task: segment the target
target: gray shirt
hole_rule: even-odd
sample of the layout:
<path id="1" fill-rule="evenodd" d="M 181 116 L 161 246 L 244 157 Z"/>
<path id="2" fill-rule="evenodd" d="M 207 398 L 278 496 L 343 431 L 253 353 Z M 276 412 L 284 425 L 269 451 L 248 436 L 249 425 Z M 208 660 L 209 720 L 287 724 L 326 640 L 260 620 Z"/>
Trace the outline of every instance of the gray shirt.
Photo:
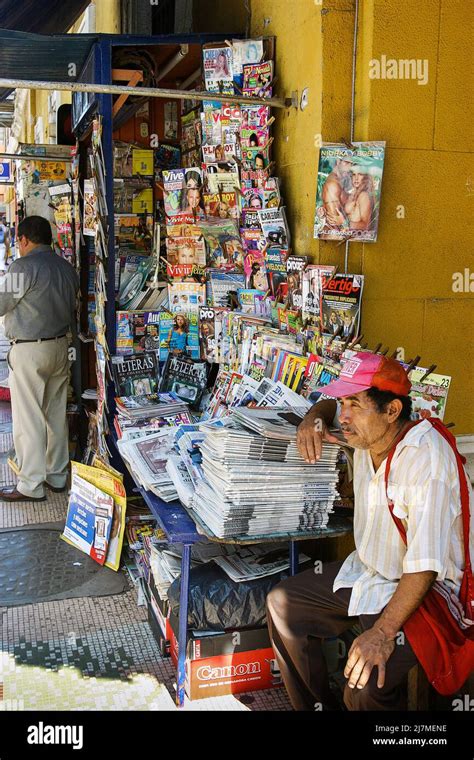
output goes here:
<path id="1" fill-rule="evenodd" d="M 47 245 L 38 245 L 28 254 L 15 260 L 10 266 L 8 273 L 0 281 L 0 316 L 5 315 L 4 325 L 7 338 L 12 339 L 35 340 L 39 338 L 50 338 L 66 334 L 70 330 L 75 336 L 76 330 L 76 319 L 75 315 L 76 297 L 79 287 L 79 277 L 72 265 L 55 253 Z"/>

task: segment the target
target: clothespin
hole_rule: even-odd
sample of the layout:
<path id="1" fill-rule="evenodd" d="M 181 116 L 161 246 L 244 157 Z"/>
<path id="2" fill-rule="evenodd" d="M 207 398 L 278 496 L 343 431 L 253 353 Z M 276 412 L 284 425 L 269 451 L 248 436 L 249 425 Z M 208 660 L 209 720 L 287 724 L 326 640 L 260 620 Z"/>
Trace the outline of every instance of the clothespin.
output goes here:
<path id="1" fill-rule="evenodd" d="M 392 358 L 396 359 L 397 357 L 398 349 L 394 349 L 396 350 L 391 354 L 390 358 Z"/>
<path id="2" fill-rule="evenodd" d="M 243 95 L 243 91 L 242 90 L 234 81 L 233 84 L 234 88 L 237 90 L 240 95 Z"/>
<path id="3" fill-rule="evenodd" d="M 363 334 L 361 334 L 354 339 L 352 341 L 349 345 L 348 348 L 350 349 L 358 343 L 363 338 Z"/>
<path id="4" fill-rule="evenodd" d="M 389 347 L 387 347 L 383 352 L 382 350 L 381 355 L 386 356 L 389 350 Z"/>
<path id="5" fill-rule="evenodd" d="M 232 48 L 233 46 L 231 42 L 227 39 L 224 40 L 226 45 Z"/>
<path id="6" fill-rule="evenodd" d="M 275 165 L 275 161 L 271 161 L 273 162 L 270 162 L 266 169 L 262 170 L 266 173 L 269 174 Z"/>
<path id="7" fill-rule="evenodd" d="M 245 198 L 245 196 L 240 187 L 236 186 L 234 186 L 234 190 L 239 193 L 241 197 Z"/>
<path id="8" fill-rule="evenodd" d="M 165 195 L 167 195 L 168 194 L 164 187 L 161 183 L 157 182 L 155 183 L 159 190 L 160 189 L 163 193 Z"/>
<path id="9" fill-rule="evenodd" d="M 446 428 L 451 428 L 455 427 L 455 423 L 454 422 L 450 422 L 445 425 Z"/>
<path id="10" fill-rule="evenodd" d="M 421 359 L 421 356 L 417 355 L 414 359 L 410 360 L 406 369 L 406 371 L 407 373 L 413 369 Z"/>
<path id="11" fill-rule="evenodd" d="M 263 127 L 264 129 L 269 127 L 273 124 L 275 120 L 275 116 L 272 116 L 266 123 Z"/>
<path id="12" fill-rule="evenodd" d="M 437 365 L 436 364 L 432 364 L 427 370 L 424 375 L 420 378 L 419 382 L 421 382 L 431 374 L 436 369 Z"/>
<path id="13" fill-rule="evenodd" d="M 274 140 L 274 136 L 270 137 L 268 141 L 261 147 L 261 151 L 263 151 L 267 149 L 273 142 Z"/>
<path id="14" fill-rule="evenodd" d="M 361 348 L 364 349 L 366 349 L 368 346 L 368 342 L 363 343 L 365 344 L 361 344 Z"/>
<path id="15" fill-rule="evenodd" d="M 373 350 L 374 355 L 375 354 L 379 351 L 382 346 L 382 343 L 378 343 Z"/>
<path id="16" fill-rule="evenodd" d="M 340 137 L 341 142 L 348 148 L 353 151 L 357 150 L 356 149 L 356 145 L 355 147 L 351 142 L 346 139 L 342 137 L 341 139 Z"/>
<path id="17" fill-rule="evenodd" d="M 232 154 L 231 158 L 241 167 L 242 167 L 242 161 L 238 157 L 233 154 Z"/>
<path id="18" fill-rule="evenodd" d="M 266 300 L 267 298 L 271 293 L 271 289 L 268 289 L 265 294 L 263 300 Z"/>

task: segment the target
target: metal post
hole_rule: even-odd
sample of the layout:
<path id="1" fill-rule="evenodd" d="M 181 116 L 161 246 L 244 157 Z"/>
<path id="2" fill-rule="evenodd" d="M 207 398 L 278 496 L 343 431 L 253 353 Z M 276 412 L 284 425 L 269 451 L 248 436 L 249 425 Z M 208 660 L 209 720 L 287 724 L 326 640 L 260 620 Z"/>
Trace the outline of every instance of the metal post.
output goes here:
<path id="1" fill-rule="evenodd" d="M 178 707 L 183 707 L 185 698 L 185 670 L 187 639 L 188 615 L 189 591 L 191 552 L 191 544 L 183 544 L 182 551 L 179 615 L 178 648 L 177 696 L 177 703 Z"/>
<path id="2" fill-rule="evenodd" d="M 169 89 L 146 87 L 132 87 L 124 85 L 100 84 L 73 82 L 54 82 L 10 79 L 0 78 L 0 88 L 14 89 L 55 90 L 73 92 L 90 92 L 98 94 L 125 94 L 143 97 L 152 97 L 170 99 L 184 99 L 207 100 L 248 105 L 260 105 L 278 108 L 285 108 L 294 105 L 292 98 L 283 99 L 279 98 L 262 98 L 225 95 L 203 91 Z"/>

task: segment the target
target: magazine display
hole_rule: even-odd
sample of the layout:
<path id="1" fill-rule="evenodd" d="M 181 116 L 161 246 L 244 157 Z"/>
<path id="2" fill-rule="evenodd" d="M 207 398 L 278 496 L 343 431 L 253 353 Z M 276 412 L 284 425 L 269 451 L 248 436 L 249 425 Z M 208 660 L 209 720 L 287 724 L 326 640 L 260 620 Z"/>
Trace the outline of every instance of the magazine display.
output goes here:
<path id="1" fill-rule="evenodd" d="M 314 237 L 327 240 L 339 240 L 348 239 L 361 242 L 375 242 L 377 237 L 385 147 L 385 142 L 354 143 L 354 150 L 342 144 L 324 144 L 320 149 L 317 183 L 315 220 L 314 221 Z"/>
<path id="2" fill-rule="evenodd" d="M 336 274 L 328 280 L 327 284 L 323 284 L 322 299 L 322 332 L 333 336 L 337 335 L 344 340 L 359 336 L 361 302 L 364 282 L 364 276 L 352 274 Z"/>
<path id="3" fill-rule="evenodd" d="M 145 353 L 134 354 L 123 356 L 113 356 L 111 360 L 114 384 L 118 396 L 123 396 L 137 395 L 137 396 L 155 393 L 158 387 L 159 371 L 157 356 L 155 352 L 143 352 Z"/>

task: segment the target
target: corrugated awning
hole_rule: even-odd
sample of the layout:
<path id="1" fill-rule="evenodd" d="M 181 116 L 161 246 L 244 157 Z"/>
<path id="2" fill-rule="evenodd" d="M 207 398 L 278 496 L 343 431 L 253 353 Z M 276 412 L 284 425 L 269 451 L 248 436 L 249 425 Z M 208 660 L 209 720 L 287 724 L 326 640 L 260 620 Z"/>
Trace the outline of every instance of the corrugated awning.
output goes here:
<path id="1" fill-rule="evenodd" d="M 4 78 L 45 81 L 76 81 L 93 45 L 98 39 L 96 35 L 82 34 L 69 35 L 65 34 L 51 35 L 40 35 L 0 28 L 0 70 Z M 4 99 L 11 90 L 0 90 L 0 100 Z"/>
<path id="2" fill-rule="evenodd" d="M 0 7 L 0 28 L 5 29 L 45 34 L 66 33 L 84 11 L 90 3 L 90 0 L 40 0 L 1 0 Z"/>

